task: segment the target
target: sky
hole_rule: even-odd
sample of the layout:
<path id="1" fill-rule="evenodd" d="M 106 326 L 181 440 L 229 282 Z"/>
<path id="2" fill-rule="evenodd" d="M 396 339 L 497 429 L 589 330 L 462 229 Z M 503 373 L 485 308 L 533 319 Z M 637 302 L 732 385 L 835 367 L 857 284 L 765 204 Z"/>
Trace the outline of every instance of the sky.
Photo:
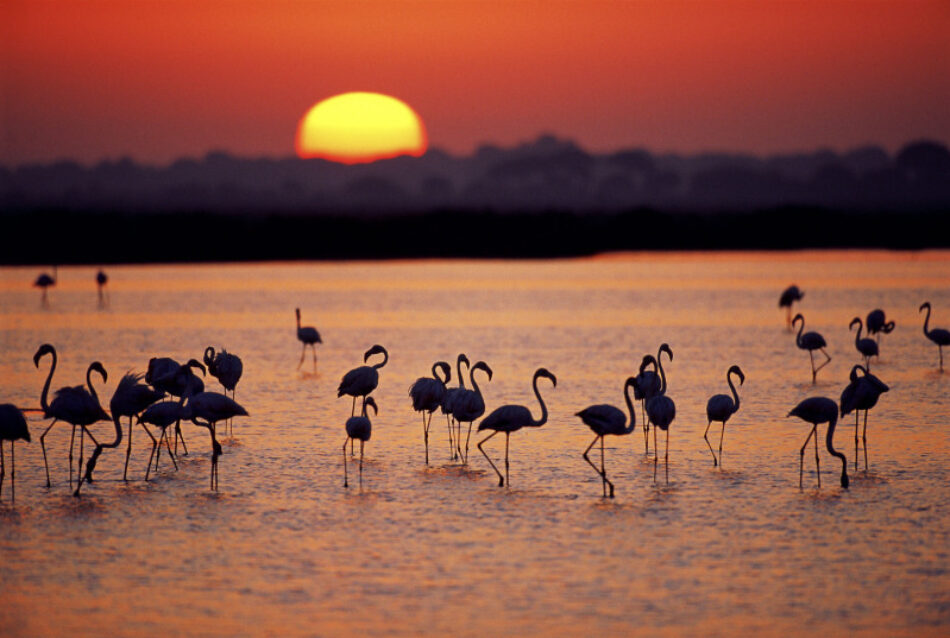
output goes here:
<path id="1" fill-rule="evenodd" d="M 659 152 L 741 151 L 762 154 L 830 148 L 840 151 L 873 142 L 893 151 L 911 139 L 950 140 L 950 1 L 716 1 L 445 1 L 275 0 L 60 1 L 3 0 L 0 9 L 0 164 L 11 165 L 71 158 L 87 164 L 125 156 L 155 165 L 220 149 L 241 156 L 291 157 L 298 120 L 317 101 L 347 91 L 375 91 L 395 96 L 412 106 L 424 121 L 430 145 L 463 155 L 486 143 L 509 146 L 550 132 L 598 153 L 639 146 Z"/>

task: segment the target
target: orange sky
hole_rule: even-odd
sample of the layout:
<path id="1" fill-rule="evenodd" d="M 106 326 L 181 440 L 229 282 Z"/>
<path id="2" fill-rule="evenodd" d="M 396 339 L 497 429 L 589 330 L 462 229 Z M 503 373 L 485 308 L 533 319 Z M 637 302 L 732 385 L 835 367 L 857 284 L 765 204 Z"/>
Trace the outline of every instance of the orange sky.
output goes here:
<path id="1" fill-rule="evenodd" d="M 925 136 L 950 142 L 950 1 L 837 2 L 833 1 L 684 2 L 428 1 L 236 1 L 95 2 L 7 0 L 0 4 L 1 164 L 68 158 L 89 162 L 126 155 L 151 163 L 221 149 L 242 155 L 291 156 L 297 122 L 309 106 L 330 95 L 351 90 L 384 92 L 406 101 L 424 118 L 431 146 L 466 153 L 485 142 L 507 145 L 550 131 L 598 151 L 641 145 L 657 151 L 740 150 L 760 153 L 879 143 L 892 150 L 908 140 Z"/>

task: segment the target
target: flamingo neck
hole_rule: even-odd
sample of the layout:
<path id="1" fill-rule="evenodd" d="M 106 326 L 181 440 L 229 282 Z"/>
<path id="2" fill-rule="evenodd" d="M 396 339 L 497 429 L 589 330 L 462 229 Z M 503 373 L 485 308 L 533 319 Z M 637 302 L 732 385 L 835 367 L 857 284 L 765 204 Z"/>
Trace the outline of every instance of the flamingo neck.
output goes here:
<path id="1" fill-rule="evenodd" d="M 859 320 L 860 321 L 856 322 L 858 326 L 858 330 L 855 339 L 855 344 L 857 345 L 860 341 L 862 333 L 863 327 L 863 323 Z"/>
<path id="2" fill-rule="evenodd" d="M 383 361 L 380 363 L 372 366 L 373 368 L 378 370 L 379 369 L 385 366 L 388 361 L 389 355 L 388 356 L 388 351 L 384 350 L 383 349 L 382 353 L 384 357 Z"/>
<path id="3" fill-rule="evenodd" d="M 929 336 L 929 329 L 928 329 L 931 312 L 931 306 L 928 304 L 926 307 L 926 311 L 925 320 L 924 324 L 923 329 L 925 336 Z"/>
<path id="4" fill-rule="evenodd" d="M 842 465 L 841 484 L 843 488 L 849 488 L 849 479 L 847 473 L 847 460 L 844 454 L 834 449 L 833 444 L 833 436 L 835 431 L 837 419 L 833 418 L 829 422 L 828 428 L 826 434 L 826 448 L 831 455 L 841 459 Z"/>
<path id="5" fill-rule="evenodd" d="M 536 375 L 533 380 L 533 389 L 541 408 L 541 414 L 539 419 L 535 421 L 532 421 L 532 426 L 539 427 L 545 424 L 548 418 L 548 411 L 537 386 L 538 378 Z"/>
<path id="6" fill-rule="evenodd" d="M 734 399 L 733 413 L 737 412 L 740 406 L 740 399 L 736 388 L 732 380 L 732 373 L 727 374 L 727 381 L 733 395 Z"/>
<path id="7" fill-rule="evenodd" d="M 805 323 L 803 318 L 800 322 L 799 330 L 796 336 L 796 344 L 798 347 L 802 347 L 801 339 Z"/>
<path id="8" fill-rule="evenodd" d="M 662 365 L 662 361 L 661 357 L 657 357 L 657 367 L 660 375 L 661 383 L 661 387 L 658 393 L 660 395 L 664 395 L 667 389 L 667 384 L 664 370 Z"/>
<path id="9" fill-rule="evenodd" d="M 459 388 L 465 389 L 464 376 L 461 369 L 462 362 L 467 360 L 460 357 L 457 361 L 457 371 L 459 384 Z"/>
<path id="10" fill-rule="evenodd" d="M 86 375 L 86 383 L 90 393 L 95 400 L 98 405 L 99 403 L 99 399 L 95 389 L 91 381 L 91 374 L 94 369 L 90 366 L 87 370 Z"/>
<path id="11" fill-rule="evenodd" d="M 482 400 L 482 395 L 479 387 L 476 381 L 474 374 L 475 370 L 473 369 L 469 371 L 470 373 L 470 381 L 473 389 L 477 396 Z"/>
<path id="12" fill-rule="evenodd" d="M 41 406 L 45 412 L 49 410 L 48 394 L 52 379 L 57 363 L 57 355 L 55 350 L 51 350 L 52 359 L 52 363 L 46 380 L 42 392 L 40 402 L 41 400 Z"/>
<path id="13" fill-rule="evenodd" d="M 633 401 L 630 396 L 629 391 L 633 384 L 625 384 L 624 391 L 624 396 L 630 417 L 628 425 L 624 429 L 625 434 L 633 431 L 636 425 L 635 412 Z"/>

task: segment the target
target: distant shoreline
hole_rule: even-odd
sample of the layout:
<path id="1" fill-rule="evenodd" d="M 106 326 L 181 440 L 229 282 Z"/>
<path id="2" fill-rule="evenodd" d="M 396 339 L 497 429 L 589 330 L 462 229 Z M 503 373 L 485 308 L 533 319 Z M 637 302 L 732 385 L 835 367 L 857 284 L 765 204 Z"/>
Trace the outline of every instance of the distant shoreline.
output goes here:
<path id="1" fill-rule="evenodd" d="M 400 259 L 413 258 L 546 258 L 591 256 L 604 253 L 640 251 L 680 251 L 840 249 L 909 249 L 950 248 L 950 233 L 946 232 L 950 210 L 857 212 L 790 206 L 749 212 L 704 212 L 664 211 L 642 208 L 620 212 L 580 213 L 557 211 L 525 213 L 445 210 L 428 213 L 389 213 L 381 215 L 278 213 L 223 214 L 197 211 L 165 213 L 84 212 L 55 210 L 1 213 L 0 221 L 4 239 L 0 265 L 149 263 Z"/>

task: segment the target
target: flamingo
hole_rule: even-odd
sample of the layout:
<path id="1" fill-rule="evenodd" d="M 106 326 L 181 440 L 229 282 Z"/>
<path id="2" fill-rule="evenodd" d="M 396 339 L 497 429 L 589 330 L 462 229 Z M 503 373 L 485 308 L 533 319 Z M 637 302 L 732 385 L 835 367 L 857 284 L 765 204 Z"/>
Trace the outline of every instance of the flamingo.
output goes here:
<path id="1" fill-rule="evenodd" d="M 817 372 L 830 362 L 831 358 L 824 349 L 827 345 L 825 340 L 820 333 L 812 331 L 802 334 L 804 328 L 805 322 L 803 315 L 799 313 L 795 317 L 792 322 L 793 327 L 799 321 L 802 323 L 796 336 L 796 346 L 800 349 L 808 351 L 810 357 L 813 377 L 813 383 L 815 385 Z M 819 349 L 827 360 L 815 369 L 814 358 L 813 352 Z"/>
<path id="2" fill-rule="evenodd" d="M 367 406 L 371 406 L 374 410 L 374 414 L 378 414 L 378 408 L 373 397 L 364 397 L 362 404 L 362 412 L 360 416 L 352 416 L 346 421 L 345 426 L 347 438 L 343 445 L 343 458 L 345 474 L 344 487 L 348 487 L 348 481 L 346 459 L 346 446 L 348 442 L 352 445 L 352 441 L 356 439 L 360 440 L 360 465 L 359 476 L 360 486 L 362 486 L 362 473 L 364 450 L 364 443 L 370 440 L 372 432 L 372 425 L 367 413 Z"/>
<path id="3" fill-rule="evenodd" d="M 99 269 L 96 275 L 96 278 L 99 306 L 102 307 L 106 304 L 105 287 L 108 281 L 108 277 L 102 269 Z"/>
<path id="4" fill-rule="evenodd" d="M 248 412 L 240 405 L 226 395 L 214 392 L 198 392 L 197 394 L 189 395 L 185 404 L 181 408 L 181 418 L 190 419 L 195 425 L 207 428 L 211 437 L 212 447 L 211 490 L 218 491 L 218 458 L 222 452 L 221 447 L 216 438 L 216 423 L 237 416 L 248 416 Z"/>
<path id="5" fill-rule="evenodd" d="M 31 441 L 29 430 L 23 413 L 14 404 L 0 404 L 0 496 L 2 496 L 2 488 L 5 471 L 3 452 L 3 441 L 10 441 L 11 469 L 10 477 L 11 485 L 11 501 L 15 500 L 15 441 L 21 439 L 27 442 Z"/>
<path id="6" fill-rule="evenodd" d="M 243 369 L 242 360 L 236 355 L 229 353 L 223 349 L 220 353 L 216 353 L 213 347 L 209 346 L 205 350 L 203 359 L 209 373 L 218 380 L 225 390 L 231 392 L 231 398 L 235 399 L 235 387 L 242 375 Z"/>
<path id="7" fill-rule="evenodd" d="M 33 286 L 41 288 L 42 292 L 41 299 L 41 304 L 44 308 L 49 306 L 47 291 L 49 287 L 54 286 L 57 282 L 58 275 L 56 266 L 53 266 L 53 275 L 51 276 L 44 272 L 39 275 L 34 282 Z"/>
<path id="8" fill-rule="evenodd" d="M 865 366 L 870 370 L 870 356 L 879 356 L 879 350 L 877 342 L 868 338 L 861 338 L 863 324 L 860 317 L 854 317 L 849 324 L 849 331 L 856 325 L 859 327 L 855 339 L 855 347 L 865 360 Z"/>
<path id="9" fill-rule="evenodd" d="M 866 438 L 868 411 L 876 405 L 881 394 L 889 391 L 889 387 L 865 368 L 859 365 L 854 365 L 850 374 L 850 382 L 841 394 L 840 405 L 840 413 L 842 418 L 852 411 L 855 411 L 855 472 L 858 468 L 858 420 L 860 411 L 864 409 L 864 426 L 862 435 L 865 461 L 865 472 L 868 468 Z M 862 377 L 857 374 L 858 370 L 863 372 Z"/>
<path id="10" fill-rule="evenodd" d="M 351 416 L 355 415 L 355 403 L 357 397 L 364 397 L 368 395 L 377 387 L 379 379 L 378 370 L 387 364 L 389 356 L 387 351 L 383 346 L 376 344 L 364 353 L 364 364 L 372 355 L 381 354 L 385 357 L 382 362 L 371 366 L 365 365 L 351 370 L 344 375 L 338 387 L 338 398 L 345 394 L 353 397 L 353 405 L 351 411 Z"/>
<path id="11" fill-rule="evenodd" d="M 480 389 L 475 379 L 475 370 L 483 370 L 487 375 L 490 382 L 494 373 L 484 361 L 479 361 L 470 368 L 469 374 L 472 390 L 465 389 L 459 391 L 454 400 L 452 407 L 453 415 L 459 427 L 457 434 L 456 442 L 463 464 L 467 464 L 467 458 L 470 438 L 473 421 L 481 417 L 485 411 L 485 403 Z M 462 422 L 469 422 L 469 426 L 466 441 L 466 447 L 463 455 L 460 447 L 461 431 Z"/>
<path id="12" fill-rule="evenodd" d="M 465 362 L 466 368 L 470 370 L 470 363 L 467 357 L 464 353 L 460 353 L 457 358 L 458 387 L 452 388 L 447 388 L 441 407 L 442 413 L 446 415 L 450 449 L 452 453 L 452 460 L 458 460 L 457 448 L 453 435 L 452 422 L 455 418 L 453 413 L 455 400 L 458 395 L 466 390 L 463 374 L 461 368 L 462 363 Z"/>
<path id="13" fill-rule="evenodd" d="M 433 364 L 432 369 L 432 377 L 422 377 L 417 379 L 409 389 L 409 396 L 411 397 L 414 410 L 422 413 L 425 448 L 426 465 L 429 465 L 428 442 L 429 428 L 434 411 L 441 406 L 446 390 L 446 385 L 451 379 L 451 365 L 444 361 L 440 361 Z M 444 379 L 440 378 L 439 373 L 441 369 Z"/>
<path id="14" fill-rule="evenodd" d="M 740 385 L 744 384 L 745 375 L 738 365 L 732 365 L 727 372 L 727 382 L 733 395 L 717 394 L 708 399 L 706 410 L 708 422 L 704 437 L 713 456 L 714 467 L 721 464 L 722 452 L 722 445 L 726 423 L 731 416 L 737 412 L 740 406 L 740 399 L 735 386 L 731 378 L 732 373 L 738 376 Z M 707 436 L 708 431 L 713 421 L 722 421 L 722 428 L 719 446 L 719 457 L 718 461 Z"/>
<path id="15" fill-rule="evenodd" d="M 661 385 L 657 393 L 646 401 L 646 409 L 647 417 L 654 426 L 654 481 L 655 483 L 658 463 L 658 453 L 656 428 L 666 431 L 666 441 L 665 464 L 666 480 L 668 484 L 668 457 L 669 427 L 675 418 L 675 403 L 666 394 L 668 388 L 664 368 L 650 356 L 641 363 L 640 372 L 644 370 L 646 366 L 652 364 L 657 365 L 660 373 Z"/>
<path id="16" fill-rule="evenodd" d="M 607 478 L 605 466 L 604 438 L 607 434 L 620 436 L 630 434 L 636 428 L 635 411 L 629 392 L 630 387 L 636 389 L 637 381 L 635 377 L 628 377 L 624 383 L 623 394 L 630 416 L 628 425 L 626 415 L 620 409 L 608 404 L 595 404 L 575 413 L 596 435 L 594 439 L 582 454 L 584 460 L 590 464 L 602 479 L 603 496 L 608 497 L 607 487 L 609 486 L 609 498 L 614 498 L 614 484 Z M 600 470 L 589 458 L 588 453 L 599 439 L 601 444 L 601 465 Z"/>
<path id="17" fill-rule="evenodd" d="M 833 448 L 833 438 L 838 416 L 838 405 L 831 399 L 824 397 L 811 397 L 802 401 L 789 412 L 787 416 L 796 416 L 809 423 L 813 426 L 800 451 L 800 490 L 803 485 L 803 467 L 805 450 L 813 435 L 815 439 L 816 472 L 818 481 L 818 485 L 820 489 L 820 463 L 818 453 L 818 439 L 817 428 L 819 424 L 827 422 L 826 447 L 830 454 L 840 459 L 842 463 L 841 486 L 846 489 L 849 487 L 849 479 L 847 473 L 847 463 L 845 455 L 839 452 Z"/>
<path id="18" fill-rule="evenodd" d="M 95 390 L 91 382 L 91 372 L 96 371 L 102 376 L 103 381 L 107 381 L 107 373 L 100 362 L 93 362 L 88 368 L 86 374 L 86 382 L 88 390 L 82 386 L 64 387 L 56 391 L 53 402 L 48 402 L 48 392 L 57 362 L 57 355 L 54 347 L 48 343 L 40 346 L 33 358 L 35 366 L 39 367 L 40 358 L 49 353 L 52 357 L 52 363 L 41 394 L 40 403 L 45 417 L 54 419 L 40 436 L 47 479 L 47 487 L 51 487 L 45 444 L 45 437 L 57 421 L 63 421 L 73 426 L 69 454 L 69 481 L 72 486 L 72 471 L 73 447 L 76 425 L 81 427 L 80 472 L 82 468 L 82 450 L 83 434 L 88 434 L 95 445 L 99 444 L 86 427 L 99 420 L 107 420 L 111 417 L 102 410 Z"/>
<path id="19" fill-rule="evenodd" d="M 927 312 L 923 328 L 924 335 L 938 346 L 939 358 L 939 370 L 943 373 L 942 354 L 942 347 L 950 344 L 950 331 L 940 328 L 928 329 L 929 321 L 931 314 L 931 303 L 928 301 L 920 305 L 919 312 L 922 312 L 926 308 Z"/>
<path id="20" fill-rule="evenodd" d="M 301 358 L 297 369 L 299 370 L 304 360 L 306 348 L 309 344 L 312 350 L 314 372 L 316 372 L 316 359 L 315 343 L 322 343 L 319 332 L 312 326 L 301 327 L 301 316 L 300 309 L 296 307 L 297 337 L 303 344 Z"/>
<path id="21" fill-rule="evenodd" d="M 778 304 L 780 308 L 786 308 L 786 320 L 787 330 L 790 331 L 793 329 L 793 322 L 791 318 L 792 303 L 801 300 L 804 295 L 804 291 L 800 290 L 797 285 L 791 285 L 783 291 Z"/>
<path id="22" fill-rule="evenodd" d="M 128 442 L 123 475 L 123 481 L 127 481 L 127 471 L 132 448 L 132 439 L 133 417 L 138 415 L 144 410 L 164 397 L 165 393 L 155 389 L 141 382 L 144 375 L 130 372 L 125 374 L 119 383 L 110 401 L 110 410 L 115 428 L 116 435 L 113 442 L 98 445 L 87 462 L 86 467 L 85 480 L 92 481 L 92 473 L 103 450 L 116 448 L 121 444 L 122 438 L 121 417 L 128 417 L 129 423 Z M 144 425 L 144 430 L 152 440 L 153 445 L 150 457 L 154 454 L 157 443 L 154 437 Z"/>
<path id="23" fill-rule="evenodd" d="M 178 363 L 173 359 L 164 357 L 150 359 L 145 377 L 146 382 L 158 390 L 163 391 L 174 397 L 183 399 L 190 395 L 204 391 L 204 382 L 192 370 L 192 368 L 201 370 L 203 376 L 206 372 L 205 367 L 195 359 L 191 359 L 183 365 Z M 177 454 L 177 441 L 181 440 L 185 455 L 189 454 L 178 422 L 175 429 L 175 449 Z"/>
<path id="24" fill-rule="evenodd" d="M 160 459 L 161 444 L 164 439 L 168 453 L 176 470 L 178 469 L 177 462 L 166 433 L 169 426 L 179 422 L 182 418 L 182 401 L 177 402 L 167 401 L 153 404 L 147 408 L 137 417 L 136 422 L 141 425 L 153 440 L 153 449 L 148 462 L 145 478 L 148 482 L 153 456 L 157 472 Z M 156 445 L 155 438 L 148 429 L 146 423 L 160 428 L 161 433 Z"/>
<path id="25" fill-rule="evenodd" d="M 671 348 L 666 342 L 659 347 L 655 360 L 651 355 L 646 355 L 641 362 L 640 370 L 636 378 L 636 384 L 634 388 L 634 398 L 641 401 L 641 412 L 645 442 L 645 453 L 648 454 L 649 450 L 648 442 L 649 436 L 649 422 L 645 414 L 645 402 L 659 391 L 660 385 L 660 378 L 657 371 L 662 352 L 666 352 L 672 362 L 673 356 Z M 647 361 L 653 361 L 653 370 L 648 372 L 643 364 Z"/>
<path id="26" fill-rule="evenodd" d="M 499 487 L 503 487 L 507 483 L 510 489 L 509 468 L 509 441 L 511 433 L 525 427 L 539 427 L 545 424 L 548 418 L 548 411 L 538 389 L 538 378 L 548 378 L 556 388 L 557 382 L 555 375 L 543 367 L 536 370 L 533 377 L 532 386 L 541 408 L 541 417 L 537 420 L 533 419 L 530 411 L 527 407 L 519 405 L 507 405 L 497 408 L 480 422 L 477 431 L 492 430 L 491 434 L 478 443 L 479 449 L 499 476 Z M 500 432 L 504 432 L 506 436 L 505 464 L 506 470 L 504 477 L 481 446 Z"/>
<path id="27" fill-rule="evenodd" d="M 887 322 L 884 311 L 880 309 L 874 309 L 867 316 L 865 324 L 867 331 L 869 335 L 875 335 L 879 342 L 881 333 L 888 334 L 893 331 L 896 325 L 894 321 Z"/>

